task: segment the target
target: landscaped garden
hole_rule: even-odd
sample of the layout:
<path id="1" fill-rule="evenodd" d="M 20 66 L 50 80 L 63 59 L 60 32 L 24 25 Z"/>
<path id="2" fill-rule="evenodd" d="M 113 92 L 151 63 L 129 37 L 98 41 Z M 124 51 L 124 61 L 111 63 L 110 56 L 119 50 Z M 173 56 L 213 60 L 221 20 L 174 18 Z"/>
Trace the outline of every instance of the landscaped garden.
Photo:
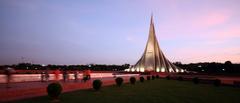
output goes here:
<path id="1" fill-rule="evenodd" d="M 218 87 L 213 85 L 207 84 L 194 84 L 193 82 L 161 79 L 148 80 L 145 78 L 144 82 L 137 81 L 136 83 L 123 84 L 119 86 L 115 85 L 106 87 L 103 87 L 98 90 L 91 89 L 85 90 L 81 90 L 72 92 L 64 93 L 60 95 L 59 99 L 61 103 L 240 103 L 240 88 L 221 86 Z M 14 102 L 21 103 L 42 103 L 51 102 L 51 97 L 47 96 L 40 97 L 23 100 L 17 101 Z"/>

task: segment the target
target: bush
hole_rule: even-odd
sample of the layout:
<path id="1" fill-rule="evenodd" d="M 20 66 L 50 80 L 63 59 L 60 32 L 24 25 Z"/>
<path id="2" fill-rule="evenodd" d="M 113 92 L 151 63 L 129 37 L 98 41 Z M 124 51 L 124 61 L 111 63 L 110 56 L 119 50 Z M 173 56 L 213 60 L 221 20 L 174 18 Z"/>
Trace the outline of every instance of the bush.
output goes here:
<path id="1" fill-rule="evenodd" d="M 183 81 L 183 77 L 181 76 L 180 75 L 177 79 L 177 80 L 182 81 Z"/>
<path id="2" fill-rule="evenodd" d="M 155 78 L 154 74 L 153 76 L 152 74 L 152 80 L 156 79 Z"/>
<path id="3" fill-rule="evenodd" d="M 121 86 L 123 82 L 123 78 L 119 77 L 118 76 L 115 80 L 116 84 L 119 86 Z"/>
<path id="4" fill-rule="evenodd" d="M 94 80 L 92 84 L 93 88 L 98 91 L 98 89 L 99 91 L 102 85 L 102 81 L 98 79 L 96 80 Z"/>
<path id="5" fill-rule="evenodd" d="M 151 80 L 151 77 L 149 76 L 147 76 L 147 80 Z"/>
<path id="6" fill-rule="evenodd" d="M 214 81 L 214 85 L 216 86 L 220 86 L 221 84 L 221 80 L 217 79 L 215 80 Z"/>
<path id="7" fill-rule="evenodd" d="M 199 81 L 198 77 L 194 77 L 192 80 L 194 84 L 198 84 L 199 82 Z"/>
<path id="8" fill-rule="evenodd" d="M 140 77 L 140 82 L 144 82 L 145 78 L 144 80 L 144 77 Z"/>
<path id="9" fill-rule="evenodd" d="M 166 76 L 166 79 L 169 80 L 170 80 L 170 75 Z"/>
<path id="10" fill-rule="evenodd" d="M 135 84 L 136 80 L 136 78 L 134 77 L 130 77 L 130 82 L 131 84 Z"/>
<path id="11" fill-rule="evenodd" d="M 61 84 L 60 84 L 56 82 L 57 83 L 52 83 L 48 85 L 47 90 L 48 95 L 54 99 L 57 99 L 61 93 L 62 92 L 62 88 Z"/>
<path id="12" fill-rule="evenodd" d="M 156 75 L 156 78 L 159 79 L 160 78 L 159 75 Z"/>

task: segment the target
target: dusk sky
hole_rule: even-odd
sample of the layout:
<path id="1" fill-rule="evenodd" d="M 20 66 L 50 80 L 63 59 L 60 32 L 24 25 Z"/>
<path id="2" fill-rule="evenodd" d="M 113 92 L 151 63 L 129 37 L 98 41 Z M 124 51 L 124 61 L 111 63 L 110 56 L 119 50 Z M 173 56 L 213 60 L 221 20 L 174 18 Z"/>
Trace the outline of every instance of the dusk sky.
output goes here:
<path id="1" fill-rule="evenodd" d="M 125 64 L 123 63 L 135 64 L 143 53 L 148 37 L 150 23 L 151 13 L 153 13 L 156 33 L 161 49 L 167 58 L 172 62 L 179 61 L 183 63 L 210 62 L 224 62 L 229 60 L 235 63 L 240 63 L 240 0 L 0 0 L 0 65 L 5 64 L 16 64 L 22 62 L 29 62 L 41 64 L 88 64 L 92 63 L 99 64 Z"/>

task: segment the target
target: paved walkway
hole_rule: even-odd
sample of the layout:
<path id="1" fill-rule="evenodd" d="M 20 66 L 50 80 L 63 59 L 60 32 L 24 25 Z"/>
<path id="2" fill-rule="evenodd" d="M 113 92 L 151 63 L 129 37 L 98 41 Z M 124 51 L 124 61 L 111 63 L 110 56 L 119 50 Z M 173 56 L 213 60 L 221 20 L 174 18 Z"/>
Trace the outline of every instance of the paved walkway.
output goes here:
<path id="1" fill-rule="evenodd" d="M 4 102 L 17 100 L 34 97 L 47 95 L 46 88 L 50 83 L 54 82 L 55 81 L 51 81 L 47 82 L 30 82 L 14 83 L 10 84 L 10 87 L 12 88 L 6 88 L 6 84 L 0 84 L 0 102 Z M 76 82 L 72 80 L 71 80 L 67 82 L 60 81 L 63 87 L 63 92 L 76 91 L 74 90 L 87 89 L 92 88 L 92 81 L 95 79 L 92 79 L 86 82 L 80 81 Z M 101 78 L 102 82 L 103 82 L 103 86 L 107 86 L 115 84 L 115 78 Z M 123 77 L 125 83 L 128 82 L 130 77 Z"/>

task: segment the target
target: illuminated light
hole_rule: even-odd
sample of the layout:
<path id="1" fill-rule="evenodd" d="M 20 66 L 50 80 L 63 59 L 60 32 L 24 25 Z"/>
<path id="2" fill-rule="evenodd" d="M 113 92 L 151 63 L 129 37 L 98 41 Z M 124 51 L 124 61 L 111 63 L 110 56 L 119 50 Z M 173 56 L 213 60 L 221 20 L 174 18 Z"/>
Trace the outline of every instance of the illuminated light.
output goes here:
<path id="1" fill-rule="evenodd" d="M 138 73 L 140 71 L 138 67 L 136 70 Z"/>
<path id="2" fill-rule="evenodd" d="M 182 70 L 181 68 L 181 72 L 184 72 L 183 68 Z"/>
<path id="3" fill-rule="evenodd" d="M 131 70 L 129 69 L 125 69 L 125 71 L 129 72 Z"/>
<path id="4" fill-rule="evenodd" d="M 157 67 L 156 72 L 159 72 L 161 70 L 158 68 Z"/>
<path id="5" fill-rule="evenodd" d="M 144 72 L 144 68 L 140 68 L 140 72 Z"/>
<path id="6" fill-rule="evenodd" d="M 200 68 L 203 66 L 199 65 L 197 66 Z"/>
<path id="7" fill-rule="evenodd" d="M 221 69 L 224 71 L 225 71 L 225 69 Z"/>
<path id="8" fill-rule="evenodd" d="M 174 72 L 172 68 L 169 69 L 170 72 Z"/>
<path id="9" fill-rule="evenodd" d="M 176 72 L 179 72 L 178 68 L 177 70 L 176 68 Z"/>
<path id="10" fill-rule="evenodd" d="M 161 72 L 165 72 L 165 70 L 162 66 L 161 71 Z"/>
<path id="11" fill-rule="evenodd" d="M 203 68 L 202 71 L 204 71 Z"/>
<path id="12" fill-rule="evenodd" d="M 133 72 L 136 70 L 133 68 L 130 70 Z"/>

